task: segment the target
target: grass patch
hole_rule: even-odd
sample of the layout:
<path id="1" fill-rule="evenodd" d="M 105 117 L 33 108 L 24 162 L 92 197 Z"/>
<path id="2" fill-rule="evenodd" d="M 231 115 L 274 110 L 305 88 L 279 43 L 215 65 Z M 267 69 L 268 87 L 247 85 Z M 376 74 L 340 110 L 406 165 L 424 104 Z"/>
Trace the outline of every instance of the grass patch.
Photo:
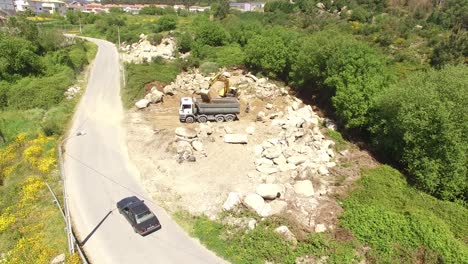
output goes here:
<path id="1" fill-rule="evenodd" d="M 335 150 L 337 151 L 341 151 L 346 149 L 349 147 L 349 143 L 343 138 L 340 132 L 334 130 L 328 129 L 325 133 L 326 135 L 332 139 L 335 143 Z"/>
<path id="2" fill-rule="evenodd" d="M 144 96 L 144 85 L 151 82 L 156 81 L 166 84 L 168 84 L 175 79 L 178 74 L 180 73 L 180 69 L 173 63 L 156 60 L 157 61 L 147 64 L 126 64 L 126 78 L 127 82 L 126 86 L 122 89 L 122 97 L 123 103 L 125 108 L 130 108 L 136 101 Z"/>
<path id="3" fill-rule="evenodd" d="M 279 225 L 273 220 L 260 221 L 255 229 L 247 232 L 246 228 L 229 226 L 217 221 L 212 221 L 203 216 L 192 216 L 185 212 L 177 212 L 173 218 L 193 236 L 199 239 L 206 246 L 220 256 L 232 263 L 265 263 L 267 260 L 275 263 L 295 263 L 297 258 L 303 256 L 313 256 L 317 260 L 324 256 L 328 256 L 327 263 L 357 263 L 359 260 L 354 249 L 357 246 L 351 242 L 340 242 L 334 241 L 328 236 L 324 234 L 319 235 L 315 234 L 309 236 L 303 241 L 299 241 L 296 246 L 286 241 L 282 236 L 273 230 Z"/>
<path id="4" fill-rule="evenodd" d="M 351 230 L 358 239 L 372 247 L 371 254 L 377 263 L 413 263 L 422 261 L 450 263 L 466 263 L 468 256 L 467 240 L 468 236 L 468 210 L 457 204 L 440 200 L 409 187 L 403 176 L 396 170 L 388 166 L 379 166 L 378 168 L 363 170 L 363 178 L 357 182 L 357 190 L 344 200 L 343 204 L 345 211 L 341 218 L 341 225 Z"/>

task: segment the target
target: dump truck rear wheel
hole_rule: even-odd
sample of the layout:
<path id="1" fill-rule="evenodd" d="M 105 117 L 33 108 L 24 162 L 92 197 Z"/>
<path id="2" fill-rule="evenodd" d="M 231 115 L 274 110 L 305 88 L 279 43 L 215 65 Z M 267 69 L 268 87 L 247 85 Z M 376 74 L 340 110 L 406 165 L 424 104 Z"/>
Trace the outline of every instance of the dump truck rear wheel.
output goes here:
<path id="1" fill-rule="evenodd" d="M 231 122 L 235 120 L 235 116 L 233 115 L 227 115 L 226 114 L 225 119 L 227 122 Z"/>
<path id="2" fill-rule="evenodd" d="M 221 115 L 219 115 L 215 117 L 216 122 L 223 122 L 224 121 L 224 117 Z"/>
<path id="3" fill-rule="evenodd" d="M 201 123 L 206 123 L 208 119 L 206 116 L 200 116 L 199 118 L 198 116 L 198 121 Z"/>
<path id="4" fill-rule="evenodd" d="M 193 123 L 194 122 L 194 118 L 192 117 L 187 117 L 185 121 L 187 122 L 185 123 Z"/>

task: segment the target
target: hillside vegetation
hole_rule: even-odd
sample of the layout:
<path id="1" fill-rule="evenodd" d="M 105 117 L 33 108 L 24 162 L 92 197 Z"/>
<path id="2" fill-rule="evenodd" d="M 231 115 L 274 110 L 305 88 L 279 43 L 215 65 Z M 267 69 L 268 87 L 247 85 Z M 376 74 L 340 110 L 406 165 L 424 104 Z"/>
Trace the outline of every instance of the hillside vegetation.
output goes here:
<path id="1" fill-rule="evenodd" d="M 68 87 L 75 83 L 79 74 L 95 55 L 96 47 L 83 41 L 66 39 L 60 31 L 38 28 L 36 24 L 21 17 L 11 17 L 0 31 L 0 96 L 0 253 L 4 258 L 1 263 L 48 263 L 57 255 L 68 252 L 64 221 L 47 186 L 47 183 L 57 195 L 62 204 L 62 195 L 61 178 L 58 172 L 56 147 L 59 138 L 64 132 L 78 98 L 66 99 L 64 93 Z M 79 263 L 78 255 L 67 256 L 67 263 Z"/>
<path id="2" fill-rule="evenodd" d="M 304 236 L 295 247 L 283 241 L 271 230 L 272 222 L 263 222 L 251 233 L 235 230 L 204 217 L 194 217 L 183 214 L 176 215 L 191 232 L 210 248 L 234 263 L 262 263 L 266 260 L 282 263 L 293 263 L 297 257 L 309 254 L 327 257 L 328 263 L 353 263 L 365 258 L 372 263 L 467 263 L 467 248 L 468 154 L 468 97 L 468 32 L 468 0 L 428 1 L 328 1 L 298 0 L 293 2 L 281 0 L 268 2 L 263 13 L 240 13 L 229 9 L 223 0 L 214 4 L 212 11 L 196 14 L 181 10 L 145 7 L 140 15 L 127 15 L 113 8 L 110 14 L 90 14 L 71 12 L 51 23 L 76 27 L 82 21 L 84 34 L 104 38 L 117 43 L 119 31 L 121 42 L 137 42 L 142 32 L 156 43 L 164 36 L 175 36 L 179 52 L 191 52 L 189 57 L 169 62 L 158 60 L 150 64 L 128 65 L 128 84 L 123 93 L 127 107 L 144 93 L 144 84 L 154 81 L 169 82 L 178 71 L 198 66 L 203 73 L 215 72 L 220 67 L 241 67 L 258 75 L 286 82 L 307 100 L 321 106 L 322 110 L 337 122 L 342 133 L 363 142 L 385 161 L 399 168 L 401 173 L 385 165 L 362 172 L 362 178 L 342 201 L 344 210 L 339 225 L 352 234 L 346 241 L 337 241 L 332 234 Z M 28 79 L 46 73 L 31 65 L 39 62 L 27 59 L 20 67 L 9 71 L 7 81 L 17 83 L 23 72 L 28 72 Z M 16 109 L 13 105 L 22 103 L 10 96 L 8 109 Z M 340 145 L 348 144 L 337 131 L 331 136 L 340 140 Z M 35 97 L 35 107 L 49 107 L 46 103 Z M 13 139 L 14 132 L 6 138 Z M 18 46 L 30 44 L 18 42 Z"/>
<path id="3" fill-rule="evenodd" d="M 362 1 L 352 1 L 348 3 L 333 1 L 318 2 L 309 0 L 296 1 L 292 4 L 286 1 L 268 1 L 265 7 L 265 13 L 240 13 L 230 10 L 228 6 L 217 4 L 212 11 L 197 15 L 187 14 L 184 10 L 160 9 L 153 7 L 144 8 L 141 16 L 130 16 L 115 12 L 108 14 L 91 15 L 71 12 L 67 17 L 68 22 L 76 23 L 78 16 L 83 18 L 86 33 L 117 41 L 116 26 L 120 27 L 121 41 L 135 42 L 141 32 L 157 38 L 170 34 L 178 38 L 178 49 L 184 52 L 191 51 L 189 59 L 175 61 L 181 70 L 200 65 L 202 72 L 216 71 L 217 67 L 230 66 L 244 66 L 258 74 L 285 81 L 306 97 L 314 96 L 317 102 L 331 110 L 330 115 L 335 117 L 343 129 L 368 141 L 382 157 L 402 167 L 415 186 L 441 199 L 464 202 L 468 199 L 467 155 L 468 151 L 466 94 L 468 94 L 468 69 L 465 64 L 468 56 L 468 2 L 464 0 L 451 0 L 437 5 L 427 2 L 414 1 L 404 4 L 397 1 L 382 2 Z"/>

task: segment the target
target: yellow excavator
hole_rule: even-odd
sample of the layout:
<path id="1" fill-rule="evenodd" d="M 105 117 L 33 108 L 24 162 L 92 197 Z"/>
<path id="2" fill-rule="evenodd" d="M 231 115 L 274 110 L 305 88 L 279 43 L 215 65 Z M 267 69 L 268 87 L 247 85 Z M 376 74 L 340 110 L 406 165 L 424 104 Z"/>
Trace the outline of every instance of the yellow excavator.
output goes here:
<path id="1" fill-rule="evenodd" d="M 202 91 L 201 96 L 203 101 L 205 102 L 209 102 L 213 99 L 217 98 L 232 97 L 237 97 L 237 89 L 234 87 L 230 87 L 229 85 L 229 81 L 228 77 L 224 74 L 223 73 L 219 73 L 214 76 L 211 79 L 207 90 Z"/>

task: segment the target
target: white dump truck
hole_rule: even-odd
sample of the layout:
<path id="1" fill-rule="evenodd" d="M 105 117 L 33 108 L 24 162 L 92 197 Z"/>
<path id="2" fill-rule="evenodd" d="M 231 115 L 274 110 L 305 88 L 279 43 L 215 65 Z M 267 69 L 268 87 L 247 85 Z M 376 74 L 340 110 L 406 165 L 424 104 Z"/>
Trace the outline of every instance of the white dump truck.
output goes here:
<path id="1" fill-rule="evenodd" d="M 224 121 L 234 121 L 237 117 L 240 112 L 240 104 L 237 98 L 231 97 L 218 98 L 212 99 L 208 102 L 205 102 L 200 98 L 182 97 L 180 101 L 179 114 L 179 118 L 181 122 L 192 123 L 196 121 L 203 123 L 209 121 L 223 122 Z"/>

